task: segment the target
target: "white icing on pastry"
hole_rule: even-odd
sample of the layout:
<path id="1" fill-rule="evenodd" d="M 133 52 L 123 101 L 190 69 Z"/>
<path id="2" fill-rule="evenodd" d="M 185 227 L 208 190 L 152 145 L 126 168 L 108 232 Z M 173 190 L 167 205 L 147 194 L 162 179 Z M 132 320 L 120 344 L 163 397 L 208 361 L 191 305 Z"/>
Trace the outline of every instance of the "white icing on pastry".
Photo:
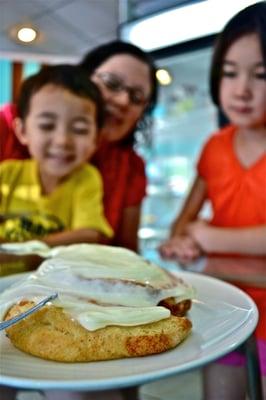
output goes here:
<path id="1" fill-rule="evenodd" d="M 94 330 L 110 325 L 138 325 L 160 320 L 170 316 L 170 311 L 163 307 L 156 306 L 160 301 L 169 297 L 175 297 L 177 302 L 191 298 L 196 294 L 193 288 L 157 266 L 146 261 L 134 252 L 124 249 L 115 247 L 98 245 L 81 244 L 54 248 L 54 257 L 44 261 L 36 271 L 9 288 L 0 295 L 0 320 L 4 317 L 7 310 L 14 304 L 24 299 L 37 302 L 46 296 L 55 292 L 60 296 L 52 303 L 62 308 L 88 330 Z"/>

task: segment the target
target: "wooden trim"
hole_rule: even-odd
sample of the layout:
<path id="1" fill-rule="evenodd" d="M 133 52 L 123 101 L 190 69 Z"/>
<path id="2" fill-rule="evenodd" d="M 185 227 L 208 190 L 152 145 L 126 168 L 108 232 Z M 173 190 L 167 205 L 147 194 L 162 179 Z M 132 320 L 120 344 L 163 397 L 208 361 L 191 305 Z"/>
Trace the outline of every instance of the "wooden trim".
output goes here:
<path id="1" fill-rule="evenodd" d="M 12 80 L 12 102 L 14 103 L 17 101 L 19 93 L 22 80 L 23 70 L 23 64 L 19 62 L 15 62 L 13 63 Z"/>

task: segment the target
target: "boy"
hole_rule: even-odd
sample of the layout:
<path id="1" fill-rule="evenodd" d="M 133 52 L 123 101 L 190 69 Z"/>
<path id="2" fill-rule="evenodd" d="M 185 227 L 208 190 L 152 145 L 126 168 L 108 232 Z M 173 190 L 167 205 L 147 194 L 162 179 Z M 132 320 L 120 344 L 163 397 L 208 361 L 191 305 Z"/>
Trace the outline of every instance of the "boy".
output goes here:
<path id="1" fill-rule="evenodd" d="M 97 88 L 79 67 L 67 65 L 45 67 L 37 74 L 29 78 L 23 83 L 18 104 L 18 117 L 15 121 L 15 132 L 21 143 L 27 146 L 32 159 L 23 161 L 17 160 L 6 161 L 0 164 L 0 210 L 2 217 L 0 225 L 0 241 L 23 241 L 34 238 L 39 238 L 51 246 L 82 242 L 98 242 L 107 237 L 111 237 L 113 233 L 103 214 L 102 197 L 102 184 L 99 172 L 87 162 L 95 151 L 97 143 L 97 133 L 103 122 L 103 108 L 100 94 Z"/>

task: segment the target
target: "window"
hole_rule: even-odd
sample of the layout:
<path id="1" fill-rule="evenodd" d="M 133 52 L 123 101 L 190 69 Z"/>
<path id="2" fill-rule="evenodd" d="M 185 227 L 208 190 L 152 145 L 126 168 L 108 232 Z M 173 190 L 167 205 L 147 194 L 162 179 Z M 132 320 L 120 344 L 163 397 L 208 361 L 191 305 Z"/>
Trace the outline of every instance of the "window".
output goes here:
<path id="1" fill-rule="evenodd" d="M 1 87 L 0 94 L 0 106 L 11 101 L 12 99 L 12 64 L 9 60 L 0 59 L 0 77 L 1 81 L 0 83 Z"/>

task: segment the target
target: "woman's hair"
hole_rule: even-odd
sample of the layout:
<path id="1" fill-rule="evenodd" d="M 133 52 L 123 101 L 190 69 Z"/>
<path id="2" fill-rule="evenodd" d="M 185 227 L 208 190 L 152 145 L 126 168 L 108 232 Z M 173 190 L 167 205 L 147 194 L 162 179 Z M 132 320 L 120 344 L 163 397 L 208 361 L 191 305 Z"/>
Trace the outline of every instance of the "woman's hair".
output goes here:
<path id="1" fill-rule="evenodd" d="M 86 73 L 80 67 L 71 65 L 57 65 L 53 66 L 48 66 L 44 67 L 36 74 L 31 76 L 23 82 L 17 104 L 18 110 L 18 115 L 23 121 L 27 116 L 30 109 L 30 104 L 32 96 L 35 94 L 45 86 L 51 84 L 67 90 L 77 96 L 88 99 L 94 103 L 96 107 L 96 121 L 98 129 L 102 128 L 104 121 L 104 107 L 102 97 L 99 89 L 94 83 L 90 81 Z"/>
<path id="2" fill-rule="evenodd" d="M 110 58 L 114 56 L 123 54 L 130 55 L 134 57 L 144 63 L 149 67 L 151 88 L 151 94 L 148 109 L 152 110 L 155 105 L 157 100 L 157 96 L 158 86 L 156 76 L 156 68 L 154 62 L 148 53 L 144 52 L 139 48 L 132 44 L 120 41 L 113 41 L 108 43 L 101 45 L 89 52 L 83 59 L 80 64 L 81 67 L 85 69 L 89 76 L 93 74 L 96 69 Z"/>
<path id="3" fill-rule="evenodd" d="M 156 77 L 156 68 L 153 60 L 151 56 L 136 46 L 122 41 L 113 41 L 99 46 L 86 54 L 80 64 L 81 67 L 86 71 L 89 76 L 93 74 L 95 70 L 110 58 L 119 55 L 129 55 L 134 57 L 148 66 L 150 75 L 151 93 L 149 103 L 146 108 L 141 122 L 138 126 L 145 136 L 151 125 L 151 114 L 157 102 L 158 90 L 158 83 Z M 135 126 L 123 141 L 124 143 L 131 144 L 134 142 L 134 133 L 136 128 Z"/>
<path id="4" fill-rule="evenodd" d="M 218 37 L 214 50 L 211 66 L 210 75 L 210 92 L 213 102 L 218 106 L 220 106 L 219 101 L 219 93 L 221 77 L 221 73 L 223 66 L 224 58 L 230 46 L 237 40 L 242 37 L 253 33 L 257 34 L 259 39 L 264 62 L 266 66 L 266 2 L 262 1 L 252 5 L 242 10 L 237 14 L 228 22 L 223 30 Z"/>

